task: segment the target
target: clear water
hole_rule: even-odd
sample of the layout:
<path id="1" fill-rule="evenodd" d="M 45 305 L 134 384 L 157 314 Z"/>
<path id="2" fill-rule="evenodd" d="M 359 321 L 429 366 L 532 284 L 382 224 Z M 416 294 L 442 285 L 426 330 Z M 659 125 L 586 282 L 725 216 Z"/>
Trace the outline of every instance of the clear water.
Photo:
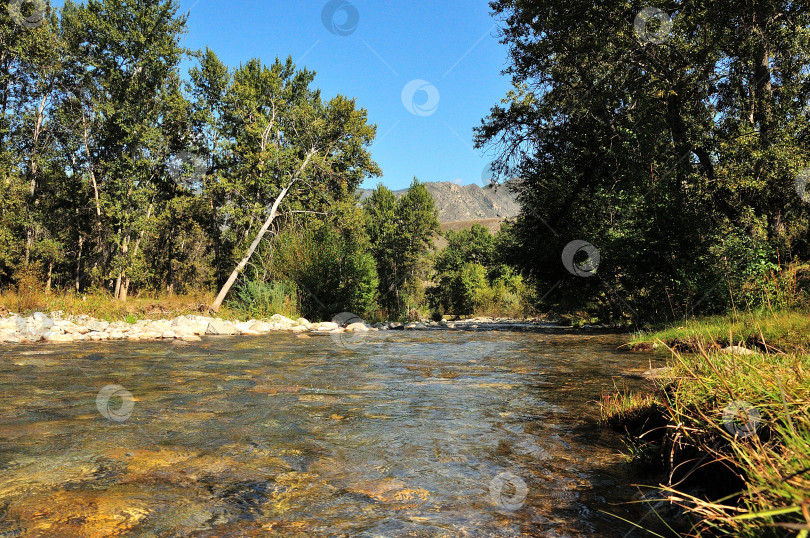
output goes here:
<path id="1" fill-rule="evenodd" d="M 623 336 L 579 334 L 550 330 L 543 333 L 473 332 L 386 332 L 354 338 L 276 334 L 253 338 L 217 338 L 194 344 L 112 342 L 70 347 L 17 347 L 0 350 L 0 537 L 30 536 L 625 536 L 632 527 L 602 512 L 638 519 L 631 507 L 621 504 L 634 494 L 620 454 L 620 438 L 597 427 L 599 394 L 625 382 L 619 374 L 649 368 L 650 356 L 616 352 Z"/>

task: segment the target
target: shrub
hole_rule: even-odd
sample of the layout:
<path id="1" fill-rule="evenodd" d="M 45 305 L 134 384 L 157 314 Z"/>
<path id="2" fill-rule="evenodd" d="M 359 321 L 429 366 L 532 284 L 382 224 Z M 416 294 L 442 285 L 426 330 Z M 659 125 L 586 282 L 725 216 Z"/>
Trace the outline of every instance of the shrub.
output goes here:
<path id="1" fill-rule="evenodd" d="M 282 233 L 274 242 L 272 256 L 267 262 L 268 272 L 287 282 L 295 283 L 298 293 L 298 306 L 302 315 L 312 319 L 328 319 L 341 312 L 348 311 L 365 318 L 376 309 L 375 298 L 377 292 L 378 280 L 374 259 L 364 248 L 363 241 L 343 233 L 326 223 L 316 223 L 302 230 L 294 229 Z"/>
<path id="2" fill-rule="evenodd" d="M 244 281 L 237 285 L 228 303 L 228 307 L 232 309 L 234 313 L 241 317 L 248 318 L 260 318 L 269 317 L 275 314 L 281 314 L 294 319 L 299 317 L 299 310 L 296 285 L 283 281 L 264 282 L 258 281 Z"/>

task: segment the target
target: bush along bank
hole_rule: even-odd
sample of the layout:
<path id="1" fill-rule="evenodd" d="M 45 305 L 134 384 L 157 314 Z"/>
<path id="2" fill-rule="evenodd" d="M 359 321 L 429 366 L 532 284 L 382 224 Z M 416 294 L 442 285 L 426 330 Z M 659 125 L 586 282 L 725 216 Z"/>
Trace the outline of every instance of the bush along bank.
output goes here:
<path id="1" fill-rule="evenodd" d="M 654 377 L 647 393 L 616 393 L 602 396 L 602 423 L 624 434 L 629 461 L 647 483 L 652 475 L 658 477 L 658 484 L 643 491 L 640 500 L 648 504 L 651 513 L 638 526 L 649 529 L 666 522 L 663 530 L 673 536 L 725 535 L 738 536 L 808 536 L 810 532 L 810 356 L 803 354 L 725 353 L 700 349 L 694 354 L 673 353 L 671 368 Z"/>

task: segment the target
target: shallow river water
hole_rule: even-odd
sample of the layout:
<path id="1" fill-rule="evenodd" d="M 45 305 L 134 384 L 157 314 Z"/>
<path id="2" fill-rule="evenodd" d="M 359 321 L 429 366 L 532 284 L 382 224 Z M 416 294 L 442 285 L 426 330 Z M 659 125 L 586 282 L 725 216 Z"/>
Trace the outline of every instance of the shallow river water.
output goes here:
<path id="1" fill-rule="evenodd" d="M 620 374 L 650 368 L 650 356 L 615 351 L 627 337 L 551 330 L 532 333 L 443 331 L 427 332 L 384 332 L 355 337 L 271 335 L 252 338 L 209 338 L 198 344 L 180 345 L 164 342 L 112 342 L 69 347 L 47 346 L 8 347 L 0 350 L 0 536 L 500 536 L 629 536 L 630 526 L 605 512 L 633 520 L 639 515 L 625 503 L 635 492 L 620 454 L 620 438 L 597 427 L 599 393 L 630 383 Z"/>

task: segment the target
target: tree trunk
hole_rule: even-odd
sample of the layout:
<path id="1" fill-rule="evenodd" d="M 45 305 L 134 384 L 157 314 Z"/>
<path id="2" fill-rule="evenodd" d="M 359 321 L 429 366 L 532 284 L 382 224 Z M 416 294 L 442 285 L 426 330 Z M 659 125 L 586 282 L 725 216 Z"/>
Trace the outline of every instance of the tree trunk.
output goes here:
<path id="1" fill-rule="evenodd" d="M 45 292 L 49 294 L 51 290 L 52 280 L 52 275 L 54 263 L 52 260 L 49 263 L 47 275 L 47 279 L 46 283 Z"/>
<path id="2" fill-rule="evenodd" d="M 270 214 L 243 258 L 236 267 L 220 291 L 214 302 L 211 306 L 210 310 L 214 312 L 218 312 L 225 298 L 254 253 L 258 247 L 267 231 L 277 215 L 277 210 L 291 188 L 298 180 L 305 170 L 315 151 L 313 147 L 307 154 L 303 162 L 288 185 L 282 189 L 272 206 Z"/>
<path id="3" fill-rule="evenodd" d="M 144 226 L 135 242 L 135 245 L 133 251 L 133 258 L 137 257 L 140 244 L 144 236 L 146 224 L 151 215 L 153 208 L 153 203 L 150 202 L 148 209 Z M 123 273 L 121 274 L 124 276 L 121 287 L 119 299 L 124 302 L 127 300 L 128 289 L 130 284 L 130 279 Z"/>
<path id="4" fill-rule="evenodd" d="M 75 274 L 75 291 L 78 293 L 80 290 L 80 273 L 82 257 L 84 239 L 84 235 L 80 235 L 78 242 L 78 251 L 76 263 Z"/>
<path id="5" fill-rule="evenodd" d="M 120 297 L 122 286 L 122 282 L 124 275 L 124 270 L 122 269 L 119 273 L 118 277 L 116 278 L 115 287 L 114 297 L 120 299 Z M 122 246 L 122 255 L 126 258 L 128 251 L 128 247 L 130 237 L 128 233 L 124 239 Z"/>

